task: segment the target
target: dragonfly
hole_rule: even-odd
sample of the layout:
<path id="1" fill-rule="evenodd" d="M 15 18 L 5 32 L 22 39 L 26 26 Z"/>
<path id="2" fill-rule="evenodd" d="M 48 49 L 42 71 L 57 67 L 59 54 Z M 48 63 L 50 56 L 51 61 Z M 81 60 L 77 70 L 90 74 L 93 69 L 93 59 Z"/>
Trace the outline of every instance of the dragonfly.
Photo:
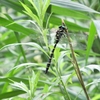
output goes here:
<path id="1" fill-rule="evenodd" d="M 49 68 L 51 64 L 52 59 L 54 54 L 55 49 L 63 34 L 64 36 L 68 30 L 67 26 L 66 28 L 64 23 L 62 23 L 62 25 L 60 25 L 58 30 L 56 32 L 55 39 L 55 43 L 50 55 L 49 59 L 47 64 L 45 73 L 48 73 Z"/>

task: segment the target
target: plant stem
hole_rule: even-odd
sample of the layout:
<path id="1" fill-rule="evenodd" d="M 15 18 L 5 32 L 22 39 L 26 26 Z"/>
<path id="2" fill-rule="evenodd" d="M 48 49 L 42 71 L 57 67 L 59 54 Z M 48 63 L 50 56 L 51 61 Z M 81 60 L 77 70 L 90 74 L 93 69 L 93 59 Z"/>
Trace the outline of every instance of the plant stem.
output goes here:
<path id="1" fill-rule="evenodd" d="M 70 37 L 69 36 L 68 31 L 69 30 L 65 29 L 65 33 L 66 33 L 69 44 L 71 50 L 73 62 L 73 65 L 75 69 L 75 71 L 80 82 L 85 94 L 87 98 L 87 100 L 91 100 L 90 99 L 88 95 L 87 91 L 85 87 L 85 85 L 83 81 L 81 73 L 76 59 L 74 52 L 73 47 L 71 43 Z M 64 26 L 65 26 L 65 25 L 64 21 L 62 21 Z"/>
<path id="2" fill-rule="evenodd" d="M 65 100 L 71 100 L 70 96 L 69 95 L 67 90 L 66 89 L 64 82 L 62 81 L 61 74 L 58 70 L 57 68 L 58 77 L 59 75 L 60 81 L 59 86 L 64 95 Z M 61 83 L 63 87 L 63 90 L 60 84 Z"/>
<path id="3" fill-rule="evenodd" d="M 19 47 L 23 56 L 25 64 L 27 61 L 24 50 L 23 49 L 22 45 L 19 45 Z M 20 43 L 21 43 L 20 39 L 19 34 L 18 32 L 14 32 L 17 40 L 19 44 Z"/>

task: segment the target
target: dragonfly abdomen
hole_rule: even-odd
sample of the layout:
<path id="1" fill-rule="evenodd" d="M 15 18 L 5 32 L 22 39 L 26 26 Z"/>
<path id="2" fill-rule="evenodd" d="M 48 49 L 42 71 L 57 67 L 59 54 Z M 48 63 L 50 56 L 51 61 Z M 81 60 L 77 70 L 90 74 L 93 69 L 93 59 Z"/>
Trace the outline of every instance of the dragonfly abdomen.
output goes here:
<path id="1" fill-rule="evenodd" d="M 47 73 L 49 68 L 51 64 L 52 59 L 54 54 L 55 49 L 58 42 L 56 42 L 52 51 L 50 55 L 49 61 L 48 61 L 46 69 L 46 73 Z"/>

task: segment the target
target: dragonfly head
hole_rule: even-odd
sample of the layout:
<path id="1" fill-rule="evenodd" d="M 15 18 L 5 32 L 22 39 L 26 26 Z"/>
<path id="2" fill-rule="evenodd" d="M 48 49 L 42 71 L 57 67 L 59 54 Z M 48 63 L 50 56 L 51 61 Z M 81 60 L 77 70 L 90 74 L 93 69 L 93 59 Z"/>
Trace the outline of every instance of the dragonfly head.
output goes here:
<path id="1" fill-rule="evenodd" d="M 63 30 L 68 29 L 64 26 L 66 25 L 63 25 L 59 26 L 59 29 L 65 31 Z"/>

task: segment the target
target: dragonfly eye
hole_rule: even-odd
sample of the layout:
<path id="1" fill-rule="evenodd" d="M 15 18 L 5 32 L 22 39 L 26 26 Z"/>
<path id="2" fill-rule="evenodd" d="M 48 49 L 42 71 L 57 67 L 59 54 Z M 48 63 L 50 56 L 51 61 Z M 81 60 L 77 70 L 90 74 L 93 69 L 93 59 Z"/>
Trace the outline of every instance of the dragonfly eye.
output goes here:
<path id="1" fill-rule="evenodd" d="M 59 26 L 60 31 L 61 30 L 65 30 L 66 29 L 64 25 L 60 25 L 62 26 Z"/>

